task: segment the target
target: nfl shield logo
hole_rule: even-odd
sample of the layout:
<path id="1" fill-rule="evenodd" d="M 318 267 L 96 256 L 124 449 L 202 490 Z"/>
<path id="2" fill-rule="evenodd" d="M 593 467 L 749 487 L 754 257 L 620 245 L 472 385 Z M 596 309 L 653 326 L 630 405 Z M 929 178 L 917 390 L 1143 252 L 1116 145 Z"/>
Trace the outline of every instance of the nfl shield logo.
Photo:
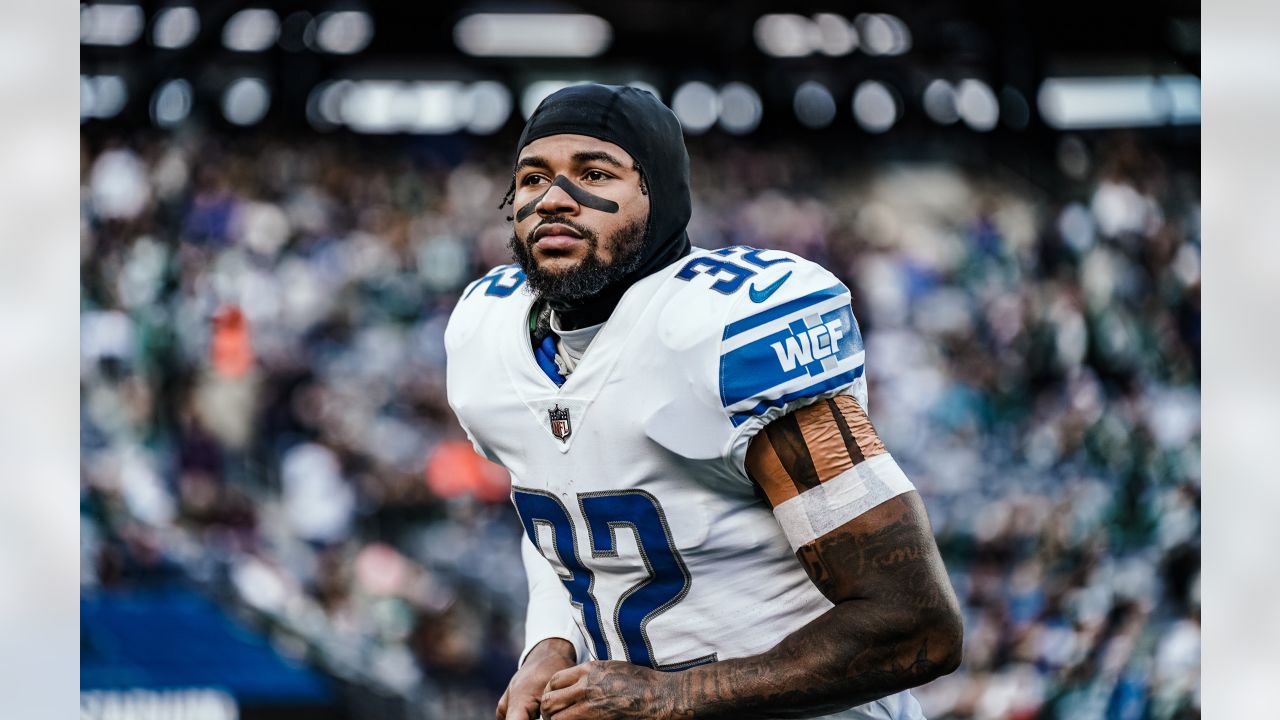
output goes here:
<path id="1" fill-rule="evenodd" d="M 554 408 L 549 410 L 550 424 L 552 432 L 555 437 L 564 443 L 572 432 L 570 421 L 570 416 L 569 409 L 560 409 L 558 403 Z"/>

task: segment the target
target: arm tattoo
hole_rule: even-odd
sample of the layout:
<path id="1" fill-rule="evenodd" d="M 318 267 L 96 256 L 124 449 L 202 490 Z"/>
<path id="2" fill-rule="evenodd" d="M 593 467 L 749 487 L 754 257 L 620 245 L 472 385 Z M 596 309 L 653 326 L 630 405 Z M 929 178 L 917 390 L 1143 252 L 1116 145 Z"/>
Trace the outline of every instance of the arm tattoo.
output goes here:
<path id="1" fill-rule="evenodd" d="M 812 581 L 823 593 L 829 597 L 836 591 L 832 570 L 825 562 L 813 543 L 800 547 L 797 553 L 797 557 Z"/>
<path id="2" fill-rule="evenodd" d="M 679 717 L 716 718 L 810 717 L 834 712 L 919 685 L 954 669 L 960 640 L 959 609 L 929 531 L 921 500 L 913 492 L 886 502 L 847 525 L 800 549 L 796 555 L 817 586 L 837 603 L 831 610 L 784 639 L 779 645 L 762 655 L 710 664 L 683 672 L 674 705 L 689 712 Z M 859 529 L 860 524 L 874 524 L 872 530 Z"/>
<path id="3" fill-rule="evenodd" d="M 894 496 L 797 549 L 796 557 L 814 584 L 835 607 L 791 634 L 767 653 L 703 666 L 682 672 L 673 706 L 689 718 L 750 718 L 811 717 L 840 711 L 926 682 L 954 670 L 959 661 L 962 634 L 958 602 L 947 577 L 921 499 L 915 491 Z M 856 400 L 843 396 L 806 407 L 767 425 L 748 448 L 746 468 L 773 508 L 886 451 Z"/>

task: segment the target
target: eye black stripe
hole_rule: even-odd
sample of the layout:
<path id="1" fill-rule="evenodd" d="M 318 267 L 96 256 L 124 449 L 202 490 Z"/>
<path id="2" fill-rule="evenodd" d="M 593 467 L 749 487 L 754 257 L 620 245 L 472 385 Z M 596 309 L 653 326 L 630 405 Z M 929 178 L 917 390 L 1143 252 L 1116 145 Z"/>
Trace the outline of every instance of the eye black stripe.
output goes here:
<path id="1" fill-rule="evenodd" d="M 522 221 L 534 212 L 551 187 L 559 187 L 568 194 L 580 205 L 603 212 L 614 213 L 618 212 L 619 206 L 616 202 L 599 197 L 577 186 L 562 175 L 557 175 L 550 187 L 536 198 L 517 210 L 516 217 L 517 222 Z"/>

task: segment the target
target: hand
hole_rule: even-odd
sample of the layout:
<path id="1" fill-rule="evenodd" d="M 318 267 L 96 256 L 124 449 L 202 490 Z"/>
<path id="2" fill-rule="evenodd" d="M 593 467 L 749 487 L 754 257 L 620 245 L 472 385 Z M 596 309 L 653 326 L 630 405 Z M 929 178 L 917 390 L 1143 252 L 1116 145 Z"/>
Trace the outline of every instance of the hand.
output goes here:
<path id="1" fill-rule="evenodd" d="M 592 661 L 557 672 L 550 680 L 542 696 L 541 709 L 546 720 L 616 720 L 631 719 L 654 720 L 671 717 L 673 706 L 674 675 L 619 661 Z"/>
<path id="2" fill-rule="evenodd" d="M 559 671 L 572 667 L 576 661 L 576 651 L 568 641 L 558 638 L 547 638 L 533 648 L 513 677 L 498 703 L 495 714 L 496 720 L 537 720 L 539 716 L 540 701 L 549 679 Z"/>

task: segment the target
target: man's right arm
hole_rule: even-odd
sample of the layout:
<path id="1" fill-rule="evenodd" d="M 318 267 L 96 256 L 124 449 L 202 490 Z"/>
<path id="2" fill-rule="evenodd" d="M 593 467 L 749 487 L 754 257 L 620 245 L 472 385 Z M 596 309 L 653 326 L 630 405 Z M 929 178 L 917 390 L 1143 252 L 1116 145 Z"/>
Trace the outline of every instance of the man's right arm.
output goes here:
<path id="1" fill-rule="evenodd" d="M 522 558 L 528 581 L 529 601 L 526 613 L 525 644 L 519 664 L 524 664 L 538 644 L 549 638 L 558 638 L 567 642 L 574 660 L 586 656 L 586 642 L 573 615 L 573 611 L 563 583 L 550 564 L 526 537 L 522 537 L 521 548 Z"/>
<path id="2" fill-rule="evenodd" d="M 547 561 L 533 546 L 527 537 L 522 537 L 521 550 L 529 587 L 529 602 L 526 614 L 526 641 L 517 670 L 497 706 L 496 716 L 498 720 L 533 720 L 539 717 L 540 698 L 547 682 L 554 673 L 574 665 L 585 655 L 585 641 L 572 615 L 572 609 L 560 579 Z"/>

